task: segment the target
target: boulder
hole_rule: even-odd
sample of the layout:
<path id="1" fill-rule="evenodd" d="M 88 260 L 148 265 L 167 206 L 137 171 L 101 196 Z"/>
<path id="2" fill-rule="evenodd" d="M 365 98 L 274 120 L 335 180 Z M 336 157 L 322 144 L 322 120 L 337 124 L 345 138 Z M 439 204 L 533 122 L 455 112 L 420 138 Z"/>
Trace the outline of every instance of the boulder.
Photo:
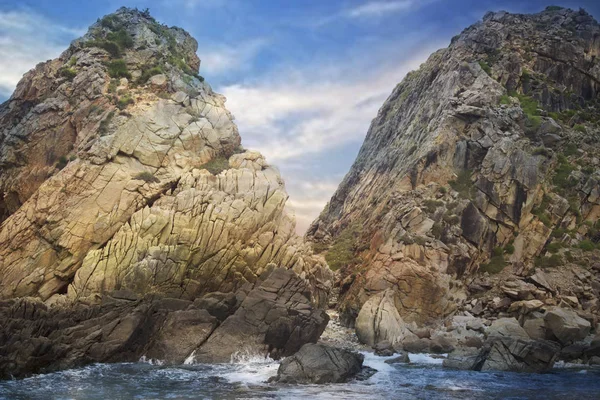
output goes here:
<path id="1" fill-rule="evenodd" d="M 509 306 L 508 313 L 519 312 L 525 315 L 537 310 L 541 309 L 544 305 L 543 301 L 537 300 L 523 300 L 514 302 Z"/>
<path id="2" fill-rule="evenodd" d="M 167 314 L 166 318 L 159 331 L 153 335 L 153 339 L 145 354 L 148 359 L 155 359 L 167 364 L 182 364 L 191 353 L 206 340 L 216 327 L 218 323 L 217 319 L 211 315 L 206 310 L 198 309 L 190 309 L 171 312 Z"/>
<path id="3" fill-rule="evenodd" d="M 410 359 L 408 353 L 404 352 L 401 352 L 399 356 L 386 360 L 385 363 L 388 364 L 406 363 L 410 363 Z"/>
<path id="4" fill-rule="evenodd" d="M 391 356 L 396 352 L 394 348 L 390 342 L 388 341 L 383 341 L 378 343 L 373 347 L 373 348 L 376 355 L 385 357 L 390 356 Z"/>
<path id="5" fill-rule="evenodd" d="M 459 349 L 451 353 L 442 363 L 443 367 L 452 369 L 465 370 L 470 370 L 474 369 L 478 356 L 480 352 L 478 349 L 466 349 L 462 348 L 464 349 Z"/>
<path id="6" fill-rule="evenodd" d="M 520 338 L 506 337 L 504 338 L 499 338 L 488 341 L 481 350 L 474 364 L 472 369 L 480 371 L 507 371 L 537 373 L 547 371 L 552 368 L 560 350 L 560 346 L 553 342 L 547 341 L 526 340 Z"/>
<path id="7" fill-rule="evenodd" d="M 412 353 L 426 353 L 430 351 L 430 346 L 431 340 L 424 338 L 423 339 L 419 339 L 407 341 L 402 344 L 403 350 Z"/>
<path id="8" fill-rule="evenodd" d="M 501 318 L 494 321 L 488 329 L 487 334 L 488 338 L 506 338 L 504 337 L 513 338 L 530 339 L 526 331 L 519 325 L 518 321 L 514 318 Z"/>
<path id="9" fill-rule="evenodd" d="M 136 301 L 111 297 L 101 298 L 101 304 L 88 305 L 77 303 L 50 308 L 40 301 L 32 298 L 0 301 L 0 372 L 0 378 L 21 377 L 36 373 L 43 373 L 92 363 L 119 362 L 134 362 L 144 357 L 168 364 L 181 364 L 193 354 L 200 360 L 216 360 L 227 363 L 237 350 L 275 357 L 291 355 L 307 342 L 316 342 L 328 322 L 327 314 L 313 305 L 308 284 L 291 270 L 274 269 L 248 293 L 240 292 L 239 297 L 245 297 L 239 308 L 219 325 L 219 318 L 225 317 L 222 306 L 233 303 L 232 296 L 222 293 L 204 297 L 199 301 L 193 302 L 175 298 L 157 298 L 156 294 Z M 209 306 L 209 310 L 200 308 L 203 304 Z"/>
<path id="10" fill-rule="evenodd" d="M 455 347 L 452 343 L 448 338 L 442 336 L 438 336 L 431 339 L 430 346 L 430 351 L 433 353 L 442 354 L 449 353 L 454 351 Z"/>
<path id="11" fill-rule="evenodd" d="M 394 301 L 394 291 L 389 289 L 373 296 L 365 302 L 356 319 L 355 325 L 356 335 L 361 342 L 366 344 L 372 346 L 382 341 L 387 341 L 394 344 L 408 340 L 413 340 L 418 338 L 409 329 L 399 314 Z"/>
<path id="12" fill-rule="evenodd" d="M 590 322 L 580 317 L 573 311 L 557 307 L 547 312 L 544 318 L 546 328 L 564 345 L 567 345 L 585 338 L 589 333 L 591 329 L 591 325 Z"/>
<path id="13" fill-rule="evenodd" d="M 585 355 L 588 357 L 600 356 L 600 334 L 597 334 L 592 340 L 590 344 L 586 350 L 585 351 Z"/>
<path id="14" fill-rule="evenodd" d="M 572 361 L 583 358 L 584 353 L 589 346 L 585 343 L 581 342 L 577 342 L 567 346 L 561 349 L 559 356 L 560 359 L 566 361 Z"/>
<path id="15" fill-rule="evenodd" d="M 357 375 L 361 370 L 364 358 L 363 355 L 349 350 L 327 346 L 320 344 L 306 344 L 295 354 L 284 359 L 281 363 L 277 372 L 277 376 L 273 378 L 273 381 L 284 383 L 306 384 L 344 383 L 348 381 Z"/>
<path id="16" fill-rule="evenodd" d="M 547 332 L 544 319 L 542 318 L 536 318 L 530 319 L 524 322 L 523 328 L 531 339 L 542 340 L 547 339 Z"/>
<path id="17" fill-rule="evenodd" d="M 150 85 L 154 87 L 162 89 L 166 88 L 168 81 L 166 75 L 162 74 L 158 74 L 151 77 L 149 80 Z"/>

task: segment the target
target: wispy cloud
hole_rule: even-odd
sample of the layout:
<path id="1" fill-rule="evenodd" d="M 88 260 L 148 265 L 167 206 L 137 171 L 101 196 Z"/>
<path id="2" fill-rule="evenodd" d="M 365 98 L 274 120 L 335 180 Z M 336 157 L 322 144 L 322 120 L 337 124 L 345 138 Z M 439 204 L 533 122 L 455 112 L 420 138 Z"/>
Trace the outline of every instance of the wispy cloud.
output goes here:
<path id="1" fill-rule="evenodd" d="M 264 76 L 256 82 L 230 85 L 217 89 L 228 98 L 227 106 L 236 117 L 245 147 L 261 151 L 269 161 L 281 167 L 286 182 L 293 182 L 288 188 L 290 195 L 290 207 L 295 209 L 299 233 L 303 233 L 311 222 L 323 208 L 343 177 L 343 173 L 335 172 L 335 177 L 325 165 L 345 146 L 359 146 L 362 142 L 370 123 L 394 87 L 409 71 L 417 68 L 432 51 L 440 47 L 441 43 L 421 43 L 418 51 L 403 49 L 398 44 L 378 50 L 362 58 L 370 60 L 364 65 L 357 65 L 356 54 L 331 62 L 315 62 Z M 320 170 L 311 169 L 311 164 L 322 165 Z M 413 53 L 410 57 L 402 56 Z"/>
<path id="2" fill-rule="evenodd" d="M 409 10 L 420 3 L 419 1 L 411 0 L 403 0 L 401 1 L 371 1 L 353 8 L 350 8 L 341 13 L 345 16 L 351 18 L 377 17 L 401 11 Z"/>
<path id="3" fill-rule="evenodd" d="M 418 67 L 427 54 L 421 53 L 398 64 L 391 64 L 378 68 L 372 68 L 369 73 L 352 74 L 342 69 L 328 73 L 329 77 L 317 77 L 315 70 L 322 68 L 313 64 L 309 69 L 292 71 L 275 78 L 253 84 L 237 84 L 220 88 L 228 99 L 228 107 L 234 114 L 247 145 L 258 148 L 273 161 L 288 160 L 308 154 L 323 152 L 349 142 L 362 140 L 370 122 L 397 82 L 409 71 Z"/>
<path id="4" fill-rule="evenodd" d="M 210 8 L 221 7 L 227 5 L 228 1 L 226 0 L 162 0 L 163 5 L 170 7 L 173 7 L 174 4 L 181 6 L 189 10 L 192 10 L 199 7 L 206 8 Z"/>
<path id="5" fill-rule="evenodd" d="M 288 188 L 290 194 L 290 198 L 287 203 L 288 208 L 295 214 L 297 223 L 296 227 L 299 234 L 303 234 L 323 209 L 338 186 L 343 176 L 336 176 L 334 177 L 322 178 L 317 182 L 303 181 L 296 185 L 292 188 Z"/>
<path id="6" fill-rule="evenodd" d="M 401 13 L 406 13 L 414 11 L 429 4 L 440 0 L 372 0 L 356 6 L 344 8 L 338 12 L 323 18 L 318 18 L 307 25 L 315 27 L 321 27 L 337 21 L 379 21 L 379 19 L 394 15 L 395 16 Z"/>
<path id="7" fill-rule="evenodd" d="M 35 66 L 40 61 L 57 57 L 68 45 L 71 40 L 83 34 L 83 30 L 75 29 L 57 24 L 30 10 L 0 11 L 0 98 L 10 96 L 16 85 L 24 73 Z"/>
<path id="8" fill-rule="evenodd" d="M 214 76 L 225 74 L 234 71 L 241 71 L 247 69 L 252 60 L 268 44 L 268 40 L 264 39 L 255 39 L 245 41 L 235 45 L 220 45 L 217 47 L 210 47 L 199 46 L 198 54 L 202 61 L 202 71 Z"/>

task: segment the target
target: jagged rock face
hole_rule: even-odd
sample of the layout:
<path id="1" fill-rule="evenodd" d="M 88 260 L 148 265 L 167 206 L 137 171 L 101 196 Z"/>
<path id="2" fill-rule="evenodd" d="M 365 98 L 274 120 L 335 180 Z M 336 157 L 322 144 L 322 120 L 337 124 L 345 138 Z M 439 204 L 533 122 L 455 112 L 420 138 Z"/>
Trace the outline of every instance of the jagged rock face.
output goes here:
<path id="1" fill-rule="evenodd" d="M 125 291 L 105 296 L 101 305 L 86 305 L 79 302 L 68 308 L 47 306 L 38 299 L 25 298 L 0 301 L 0 316 L 3 322 L 0 326 L 0 380 L 76 367 L 95 362 L 136 362 L 143 357 L 149 360 L 158 360 L 166 364 L 179 364 L 193 360 L 194 353 L 206 361 L 210 359 L 228 363 L 239 351 L 248 351 L 251 355 L 277 357 L 290 355 L 306 343 L 315 342 L 327 324 L 328 318 L 324 311 L 313 306 L 310 286 L 292 271 L 279 268 L 265 272 L 265 276 L 253 286 L 249 284 L 232 297 L 222 293 L 213 293 L 193 301 L 171 298 L 161 298 L 153 294 L 139 300 Z"/>
<path id="2" fill-rule="evenodd" d="M 214 291 L 229 292 L 256 281 L 270 263 L 295 271 L 313 287 L 313 301 L 324 304 L 331 278 L 324 261 L 314 256 L 294 233 L 294 220 L 284 210 L 287 195 L 280 175 L 259 153 L 240 150 L 241 140 L 231 114 L 224 108 L 225 98 L 214 92 L 197 73 L 200 62 L 196 55 L 197 43 L 185 31 L 160 25 L 146 13 L 124 8 L 94 24 L 84 37 L 75 41 L 58 59 L 41 64 L 25 75 L 12 97 L 0 109 L 0 298 L 34 296 L 55 305 L 70 300 L 98 301 L 102 295 L 123 289 L 140 295 L 152 292 L 189 299 Z"/>
<path id="3" fill-rule="evenodd" d="M 600 215 L 598 97 L 600 86 L 600 25 L 586 12 L 551 8 L 534 16 L 492 12 L 454 39 L 448 48 L 438 51 L 394 89 L 372 123 L 356 161 L 321 215 L 308 230 L 307 237 L 321 248 L 329 248 L 326 258 L 333 261 L 343 251 L 354 254 L 354 260 L 341 267 L 341 311 L 350 325 L 371 296 L 390 289 L 394 291 L 399 316 L 408 322 L 424 323 L 447 316 L 463 305 L 469 293 L 463 282 L 479 270 L 497 272 L 507 265 L 503 274 L 530 274 L 536 263 L 556 262 L 546 250 L 551 241 L 561 242 L 562 264 L 578 259 L 589 263 L 592 253 L 579 250 L 579 242 L 598 243 L 597 220 Z"/>

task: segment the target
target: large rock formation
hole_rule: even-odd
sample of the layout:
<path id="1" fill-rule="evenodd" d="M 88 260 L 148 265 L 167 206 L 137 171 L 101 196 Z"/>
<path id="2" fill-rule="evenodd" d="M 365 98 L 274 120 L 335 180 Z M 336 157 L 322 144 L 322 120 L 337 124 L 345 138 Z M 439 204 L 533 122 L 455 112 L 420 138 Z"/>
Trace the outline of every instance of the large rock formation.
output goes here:
<path id="1" fill-rule="evenodd" d="M 343 322 L 355 326 L 366 343 L 379 336 L 393 342 L 402 335 L 399 321 L 421 325 L 439 321 L 458 312 L 468 311 L 481 317 L 515 316 L 517 326 L 531 319 L 543 321 L 545 307 L 558 306 L 572 308 L 595 326 L 600 308 L 600 269 L 598 262 L 600 199 L 600 130 L 598 117 L 600 109 L 600 26 L 587 12 L 551 7 L 538 14 L 518 15 L 503 12 L 491 13 L 456 37 L 446 49 L 439 50 L 395 88 L 372 123 L 358 157 L 331 200 L 306 235 L 321 250 L 332 268 L 340 268 L 340 310 Z M 384 296 L 396 309 L 376 317 Z M 535 347 L 505 345 L 515 357 Z M 540 361 L 543 366 L 552 365 L 552 355 Z M 502 349 L 497 345 L 487 352 L 493 356 Z"/>
<path id="2" fill-rule="evenodd" d="M 60 368 L 93 361 L 132 360 L 142 355 L 180 363 L 203 343 L 209 345 L 226 336 L 238 345 L 247 340 L 251 350 L 276 357 L 290 354 L 306 342 L 316 341 L 327 323 L 327 316 L 315 307 L 325 305 L 333 277 L 325 262 L 296 236 L 294 218 L 285 211 L 287 195 L 280 173 L 257 152 L 244 150 L 232 115 L 224 108 L 225 98 L 213 91 L 200 75 L 196 41 L 183 30 L 160 25 L 146 12 L 124 8 L 99 20 L 57 59 L 41 63 L 23 77 L 11 98 L 0 106 L 0 299 L 36 298 L 6 302 L 0 344 L 4 376 Z M 234 351 L 232 342 L 197 353 L 227 362 Z M 171 313 L 155 312 L 164 309 L 147 296 L 181 299 Z M 22 322 L 20 308 L 39 315 L 41 329 L 32 322 Z M 31 345 L 19 347 L 10 338 L 32 334 Z M 242 322 L 249 327 L 243 338 L 235 335 Z M 264 314 L 260 316 L 247 310 L 259 305 Z M 105 305 L 117 298 L 119 306 Z"/>
<path id="3" fill-rule="evenodd" d="M 160 25 L 146 13 L 124 8 L 94 24 L 84 37 L 75 41 L 58 59 L 42 63 L 25 75 L 12 97 L 0 108 L 0 201 L 2 212 L 0 232 L 0 298 L 32 296 L 46 300 L 65 293 L 69 299 L 87 299 L 116 290 L 127 289 L 137 293 L 160 292 L 174 297 L 191 298 L 213 291 L 232 291 L 260 276 L 270 262 L 297 272 L 312 283 L 321 302 L 329 279 L 324 263 L 310 254 L 294 233 L 294 221 L 284 210 L 287 195 L 280 175 L 259 153 L 243 151 L 233 118 L 224 106 L 225 98 L 213 92 L 198 74 L 197 44 L 185 31 Z"/>
<path id="4" fill-rule="evenodd" d="M 291 270 L 275 269 L 254 286 L 240 290 L 232 303 L 225 310 L 211 301 L 224 295 L 212 294 L 193 301 L 149 295 L 137 301 L 125 292 L 103 297 L 103 304 L 89 306 L 79 302 L 70 307 L 48 307 L 38 299 L 25 298 L 0 301 L 0 317 L 4 323 L 0 326 L 0 378 L 18 377 L 78 366 L 93 362 L 134 362 L 144 358 L 168 364 L 180 364 L 186 362 L 229 362 L 239 354 L 271 356 L 275 358 L 292 355 L 305 343 L 316 342 L 328 323 L 326 312 L 311 305 L 309 286 Z"/>

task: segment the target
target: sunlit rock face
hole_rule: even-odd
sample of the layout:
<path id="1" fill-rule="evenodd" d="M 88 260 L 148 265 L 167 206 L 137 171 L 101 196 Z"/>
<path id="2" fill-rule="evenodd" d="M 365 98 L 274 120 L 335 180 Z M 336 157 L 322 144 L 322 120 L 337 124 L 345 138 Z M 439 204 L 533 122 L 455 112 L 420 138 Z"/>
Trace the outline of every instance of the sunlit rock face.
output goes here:
<path id="1" fill-rule="evenodd" d="M 140 295 L 155 293 L 189 300 L 213 291 L 230 292 L 257 281 L 260 275 L 275 266 L 294 270 L 311 288 L 311 300 L 324 305 L 331 282 L 331 272 L 294 233 L 295 220 L 284 209 L 288 197 L 280 174 L 259 153 L 242 149 L 238 130 L 225 106 L 225 98 L 214 92 L 198 73 L 197 42 L 185 31 L 160 25 L 146 12 L 123 8 L 92 25 L 86 35 L 74 42 L 59 58 L 40 64 L 24 76 L 12 97 L 0 107 L 0 298 L 37 297 L 49 304 L 64 304 L 74 301 L 97 302 L 103 295 L 123 290 Z"/>
<path id="2" fill-rule="evenodd" d="M 355 163 L 307 235 L 334 268 L 340 268 L 340 308 L 344 321 L 350 326 L 360 314 L 376 316 L 382 312 L 368 299 L 385 294 L 387 308 L 392 302 L 399 314 L 377 332 L 370 332 L 368 337 L 386 337 L 397 328 L 397 321 L 421 324 L 437 321 L 459 310 L 476 310 L 480 315 L 491 316 L 507 311 L 512 301 L 537 298 L 549 305 L 564 302 L 557 293 L 535 286 L 524 299 L 511 297 L 500 289 L 507 281 L 521 282 L 538 267 L 560 266 L 562 273 L 553 274 L 553 284 L 559 286 L 563 295 L 575 296 L 574 306 L 596 315 L 600 304 L 591 284 L 599 282 L 597 272 L 579 272 L 580 265 L 591 267 L 599 252 L 593 248 L 599 241 L 597 220 L 600 215 L 598 97 L 600 90 L 600 26 L 587 12 L 551 7 L 537 15 L 491 13 L 453 39 L 449 47 L 433 53 L 426 62 L 397 85 L 373 121 Z M 573 274 L 584 276 L 581 285 L 571 279 Z"/>

